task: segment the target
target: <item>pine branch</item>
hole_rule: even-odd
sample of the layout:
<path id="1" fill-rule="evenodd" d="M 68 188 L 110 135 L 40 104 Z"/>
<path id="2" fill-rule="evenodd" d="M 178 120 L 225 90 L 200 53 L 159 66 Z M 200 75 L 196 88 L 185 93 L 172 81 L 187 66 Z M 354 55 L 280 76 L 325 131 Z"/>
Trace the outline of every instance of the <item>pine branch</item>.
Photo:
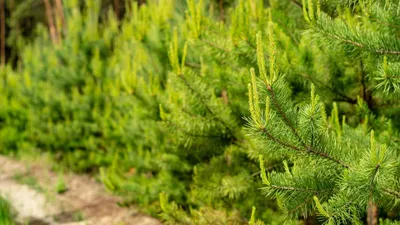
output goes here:
<path id="1" fill-rule="evenodd" d="M 346 208 L 353 204 L 353 202 L 349 200 L 347 201 L 343 201 L 343 204 L 339 205 L 340 206 L 336 205 L 334 208 L 333 212 L 329 212 L 329 218 L 331 218 L 340 217 L 341 213 L 346 210 Z"/>
<path id="2" fill-rule="evenodd" d="M 394 50 L 375 49 L 367 49 L 364 44 L 361 43 L 353 40 L 343 38 L 337 35 L 332 34 L 323 30 L 319 29 L 320 31 L 329 37 L 351 45 L 355 47 L 357 47 L 361 49 L 365 49 L 380 55 L 387 55 L 385 54 L 392 55 L 400 55 L 400 51 Z"/>
<path id="3" fill-rule="evenodd" d="M 269 139 L 279 144 L 284 147 L 300 152 L 306 153 L 310 153 L 313 155 L 318 156 L 323 158 L 334 162 L 348 169 L 350 168 L 348 165 L 341 161 L 333 157 L 326 153 L 319 152 L 314 150 L 311 146 L 306 149 L 302 149 L 290 144 L 288 144 L 279 139 L 275 137 L 270 133 L 269 133 L 265 127 L 261 128 L 262 133 L 266 134 Z"/>
<path id="4" fill-rule="evenodd" d="M 400 198 L 400 192 L 396 191 L 386 188 L 382 190 L 387 194 L 397 198 Z"/>
<path id="5" fill-rule="evenodd" d="M 391 103 L 387 103 L 374 105 L 374 108 L 389 108 L 393 109 L 396 108 L 400 108 L 400 102 L 389 102 Z"/>
<path id="6" fill-rule="evenodd" d="M 371 19 L 371 21 L 374 21 L 379 24 L 382 25 L 389 27 L 396 28 L 396 29 L 400 28 L 400 25 L 388 23 L 389 22 L 385 22 L 381 20 L 377 19 Z"/>
<path id="7" fill-rule="evenodd" d="M 310 146 L 307 150 L 307 151 L 312 153 L 312 154 L 320 156 L 336 163 L 348 169 L 351 168 L 348 165 L 339 160 L 334 158 L 326 153 L 324 153 L 316 151 Z"/>
<path id="8" fill-rule="evenodd" d="M 290 214 L 293 213 L 299 209 L 313 200 L 313 196 L 308 198 L 305 200 L 305 201 L 298 205 L 293 209 L 287 212 Z"/>
<path id="9" fill-rule="evenodd" d="M 280 162 L 278 163 L 276 163 L 272 165 L 265 168 L 265 171 L 270 171 L 277 167 L 281 166 L 283 164 Z M 257 176 L 261 174 L 261 171 L 257 171 L 259 172 L 256 172 L 250 175 L 252 177 Z"/>
<path id="10" fill-rule="evenodd" d="M 248 45 L 256 51 L 257 51 L 257 46 L 255 45 L 246 38 L 245 41 Z M 269 59 L 269 55 L 266 53 L 264 53 L 264 57 L 265 61 L 268 61 Z"/>
<path id="11" fill-rule="evenodd" d="M 265 127 L 262 127 L 261 129 L 262 133 L 266 134 L 269 139 L 275 142 L 284 147 L 300 152 L 304 152 L 305 151 L 293 145 L 289 144 L 286 143 L 273 136 L 271 133 L 269 133 Z"/>
<path id="12" fill-rule="evenodd" d="M 308 191 L 315 192 L 313 189 L 304 188 L 300 188 L 288 186 L 283 186 L 273 185 L 268 186 L 271 187 L 275 189 L 284 190 L 299 191 L 303 191 L 310 192 Z"/>
<path id="13" fill-rule="evenodd" d="M 335 90 L 331 87 L 325 84 L 321 81 L 318 79 L 312 77 L 306 74 L 299 74 L 303 77 L 311 81 L 311 82 L 315 82 L 318 83 L 326 89 L 327 89 L 332 93 L 337 95 L 342 98 L 340 99 L 334 99 L 334 101 L 340 101 L 349 102 L 347 103 L 353 104 L 357 103 L 357 100 L 355 99 L 353 99 L 347 96 L 341 92 L 337 90 Z"/>
<path id="14" fill-rule="evenodd" d="M 271 186 L 268 186 L 275 189 L 284 190 L 296 191 L 309 192 L 318 195 L 318 193 L 323 192 L 330 191 L 334 189 L 332 188 L 324 189 L 320 190 L 309 188 L 301 188 L 289 186 L 269 185 Z"/>
<path id="15" fill-rule="evenodd" d="M 279 114 L 280 114 L 286 124 L 291 130 L 293 133 L 304 147 L 306 147 L 305 143 L 304 142 L 299 135 L 291 121 L 289 120 L 287 116 L 283 111 L 279 104 L 272 86 L 268 85 L 267 88 L 267 89 L 271 96 L 272 101 Z"/>
<path id="16" fill-rule="evenodd" d="M 370 197 L 372 197 L 374 185 L 374 179 L 378 172 L 381 165 L 379 164 L 378 163 L 375 167 L 373 174 L 372 178 L 371 176 L 370 191 Z"/>
<path id="17" fill-rule="evenodd" d="M 303 5 L 299 2 L 295 0 L 290 0 L 290 2 L 291 2 L 295 5 L 302 9 L 303 7 Z"/>
<path id="18" fill-rule="evenodd" d="M 294 32 L 289 32 L 284 34 L 288 35 L 289 35 L 289 36 L 296 45 L 299 45 L 299 40 L 294 36 Z M 274 18 L 274 19 L 277 23 L 278 24 L 282 26 L 283 27 L 287 25 L 287 22 L 282 21 L 278 18 Z"/>
<path id="19" fill-rule="evenodd" d="M 222 124 L 228 131 L 231 135 L 233 138 L 234 136 L 234 134 L 231 128 L 221 119 L 215 115 L 215 114 L 208 105 L 203 99 L 196 91 L 188 82 L 185 78 L 184 75 L 178 75 L 179 77 L 183 82 L 188 89 L 193 93 L 198 96 L 199 96 L 199 100 L 209 113 L 214 116 L 214 118 Z"/>
<path id="20" fill-rule="evenodd" d="M 370 100 L 368 95 L 367 94 L 366 82 L 365 81 L 366 75 L 364 69 L 363 71 L 364 64 L 363 66 L 363 62 L 364 61 L 360 60 L 360 76 L 361 90 L 362 98 L 366 101 L 369 106 L 370 104 Z"/>
<path id="21" fill-rule="evenodd" d="M 197 63 L 189 62 L 185 61 L 185 66 L 187 66 L 193 68 L 200 69 L 201 67 L 201 65 Z"/>
<path id="22" fill-rule="evenodd" d="M 178 130 L 182 132 L 186 135 L 190 137 L 199 138 L 204 138 L 217 139 L 221 139 L 221 136 L 213 135 L 208 135 L 194 134 L 187 131 L 185 129 L 170 121 L 167 121 L 167 123 L 171 126 L 172 126 Z"/>
<path id="23" fill-rule="evenodd" d="M 230 53 L 230 51 L 226 49 L 211 42 L 207 40 L 203 39 L 201 39 L 201 41 L 212 47 L 220 50 L 226 53 Z"/>

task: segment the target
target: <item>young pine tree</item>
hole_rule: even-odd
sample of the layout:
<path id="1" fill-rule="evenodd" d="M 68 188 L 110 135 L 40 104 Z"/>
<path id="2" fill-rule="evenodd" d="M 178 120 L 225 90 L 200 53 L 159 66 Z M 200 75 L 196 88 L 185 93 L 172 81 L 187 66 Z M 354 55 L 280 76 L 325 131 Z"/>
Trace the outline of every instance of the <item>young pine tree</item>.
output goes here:
<path id="1" fill-rule="evenodd" d="M 249 65 L 257 66 L 256 49 L 252 43 L 254 38 L 252 34 L 263 27 L 268 18 L 268 14 L 264 7 L 264 1 L 240 1 L 225 14 L 226 25 L 223 21 L 215 21 L 215 17 L 211 10 L 207 11 L 206 7 L 200 2 L 188 1 L 188 10 L 186 20 L 174 30 L 172 41 L 169 48 L 169 54 L 172 70 L 168 77 L 168 99 L 161 107 L 161 116 L 167 129 L 174 137 L 173 142 L 176 147 L 175 154 L 179 155 L 180 159 L 194 166 L 187 178 L 192 179 L 188 186 L 190 190 L 187 195 L 188 200 L 183 204 L 167 203 L 167 193 L 161 195 L 160 205 L 163 210 L 161 217 L 169 224 L 243 224 L 248 223 L 245 218 L 250 215 L 252 206 L 257 204 L 262 213 L 261 217 L 271 224 L 283 224 L 283 218 L 271 209 L 275 206 L 270 202 L 259 198 L 258 190 L 261 186 L 258 177 L 257 158 L 259 151 L 255 150 L 253 144 L 243 131 L 244 122 L 243 117 L 248 115 L 247 108 L 247 88 L 245 84 L 251 80 L 246 68 Z M 277 158 L 270 157 L 269 165 L 272 169 L 277 162 Z"/>
<path id="2" fill-rule="evenodd" d="M 291 90 L 285 76 L 276 66 L 275 40 L 271 29 L 269 33 L 269 69 L 264 65 L 263 48 L 260 33 L 257 40 L 258 56 L 258 79 L 254 69 L 250 70 L 254 81 L 249 87 L 250 114 L 248 132 L 260 148 L 271 154 L 285 156 L 284 171 L 265 173 L 264 157 L 260 156 L 261 175 L 264 186 L 262 190 L 266 196 L 276 198 L 281 209 L 290 216 L 309 216 L 317 215 L 322 224 L 396 224 L 396 221 L 382 220 L 386 218 L 396 220 L 399 198 L 400 170 L 397 125 L 395 121 L 399 91 L 397 69 L 400 51 L 396 28 L 398 22 L 399 6 L 393 1 L 352 1 L 347 4 L 337 1 L 303 1 L 304 16 L 309 28 L 304 35 L 319 44 L 322 51 L 342 58 L 346 63 L 338 64 L 340 73 L 336 73 L 335 77 L 329 77 L 334 83 L 322 83 L 324 85 L 343 85 L 341 99 L 354 108 L 346 112 L 351 119 L 349 125 L 346 120 L 346 116 L 340 117 L 338 105 L 333 103 L 332 111 L 328 117 L 325 108 L 316 92 L 315 86 L 321 87 L 321 83 L 312 85 L 310 99 L 307 103 L 296 104 L 291 97 Z M 345 78 L 348 82 L 340 84 Z"/>

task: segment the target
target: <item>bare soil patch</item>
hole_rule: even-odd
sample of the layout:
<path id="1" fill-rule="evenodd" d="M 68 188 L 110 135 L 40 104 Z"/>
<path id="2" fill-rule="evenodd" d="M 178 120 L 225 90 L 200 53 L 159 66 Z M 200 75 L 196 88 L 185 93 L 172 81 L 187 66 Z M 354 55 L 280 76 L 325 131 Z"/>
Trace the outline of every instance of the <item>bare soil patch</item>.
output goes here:
<path id="1" fill-rule="evenodd" d="M 23 223 L 28 221 L 30 225 L 54 225 L 58 224 L 71 225 L 162 225 L 159 221 L 151 217 L 142 214 L 135 208 L 121 208 L 117 204 L 121 199 L 105 191 L 103 186 L 92 177 L 87 175 L 63 174 L 55 173 L 45 166 L 46 164 L 40 161 L 27 163 L 0 156 L 0 193 L 11 203 L 17 214 L 18 220 Z M 60 176 L 65 184 L 65 190 L 60 194 L 56 187 L 60 180 Z"/>

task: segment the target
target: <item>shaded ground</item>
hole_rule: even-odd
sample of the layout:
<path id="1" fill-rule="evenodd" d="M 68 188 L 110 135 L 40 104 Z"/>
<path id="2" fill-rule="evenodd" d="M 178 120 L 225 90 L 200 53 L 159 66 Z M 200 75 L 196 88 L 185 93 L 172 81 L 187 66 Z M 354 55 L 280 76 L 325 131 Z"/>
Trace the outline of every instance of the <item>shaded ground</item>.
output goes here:
<path id="1" fill-rule="evenodd" d="M 53 172 L 42 163 L 38 162 L 27 165 L 24 163 L 0 156 L 0 192 L 11 204 L 16 211 L 18 220 L 22 223 L 28 222 L 31 225 L 54 225 L 58 224 L 69 225 L 160 225 L 161 223 L 155 219 L 139 213 L 135 208 L 122 208 L 117 205 L 120 199 L 106 192 L 101 184 L 97 182 L 91 177 L 83 175 L 66 174 L 62 175 Z"/>

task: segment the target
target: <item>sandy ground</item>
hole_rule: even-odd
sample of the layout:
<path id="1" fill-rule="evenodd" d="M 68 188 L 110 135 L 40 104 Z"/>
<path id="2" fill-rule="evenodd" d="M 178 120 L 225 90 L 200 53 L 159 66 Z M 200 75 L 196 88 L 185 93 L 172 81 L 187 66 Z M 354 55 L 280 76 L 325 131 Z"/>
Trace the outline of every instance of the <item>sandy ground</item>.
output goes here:
<path id="1" fill-rule="evenodd" d="M 162 225 L 159 221 L 148 216 L 139 213 L 137 209 L 133 208 L 122 208 L 117 205 L 120 199 L 106 192 L 101 184 L 95 181 L 92 177 L 83 175 L 67 174 L 63 176 L 68 191 L 61 194 L 57 193 L 55 187 L 60 175 L 53 172 L 42 163 L 37 162 L 29 165 L 23 162 L 16 161 L 2 156 L 0 156 L 0 194 L 8 200 L 16 212 L 19 222 L 34 225 L 123 225 Z M 21 182 L 25 179 L 29 179 L 32 182 Z"/>

